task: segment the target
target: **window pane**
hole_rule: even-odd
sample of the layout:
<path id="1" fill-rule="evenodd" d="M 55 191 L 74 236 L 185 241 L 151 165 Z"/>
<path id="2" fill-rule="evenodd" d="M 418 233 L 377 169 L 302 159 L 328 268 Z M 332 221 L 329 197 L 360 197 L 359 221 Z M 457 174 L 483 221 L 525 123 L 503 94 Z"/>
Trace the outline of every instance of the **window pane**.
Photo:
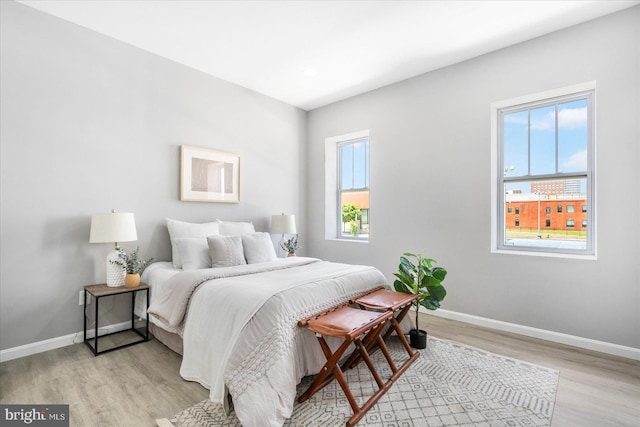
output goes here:
<path id="1" fill-rule="evenodd" d="M 353 145 L 349 144 L 341 145 L 341 189 L 350 189 L 354 188 L 353 185 Z"/>
<path id="2" fill-rule="evenodd" d="M 556 172 L 555 157 L 555 106 L 551 106 L 530 110 L 530 151 L 531 175 L 551 174 Z"/>
<path id="3" fill-rule="evenodd" d="M 575 101 L 558 105 L 558 154 L 559 172 L 572 172 L 587 171 L 587 99 Z"/>
<path id="4" fill-rule="evenodd" d="M 343 237 L 368 237 L 369 229 L 369 191 L 349 191 L 347 192 L 342 192 L 340 196 L 341 204 L 341 210 L 342 214 L 340 235 Z"/>
<path id="5" fill-rule="evenodd" d="M 505 183 L 504 187 L 505 195 L 505 216 L 504 245 L 538 248 L 569 249 L 586 249 L 587 235 L 586 227 L 576 228 L 575 224 L 582 224 L 587 222 L 587 212 L 566 213 L 569 207 L 586 203 L 586 193 L 566 193 L 564 187 L 572 187 L 566 183 L 572 180 L 533 180 L 516 183 Z M 580 187 L 586 187 L 586 178 L 576 180 Z M 520 212 L 516 219 L 516 214 L 511 212 Z"/>
<path id="6" fill-rule="evenodd" d="M 340 147 L 340 159 L 341 183 L 342 187 L 339 194 L 340 206 L 339 237 L 357 237 L 364 238 L 368 237 L 369 229 L 369 146 L 367 138 L 343 143 Z"/>
<path id="7" fill-rule="evenodd" d="M 365 143 L 366 156 L 365 173 L 365 185 L 368 189 L 370 185 L 370 156 L 369 147 L 369 143 L 368 139 Z"/>
<path id="8" fill-rule="evenodd" d="M 366 178 L 366 167 L 367 163 L 366 152 L 366 142 L 360 142 L 352 144 L 353 150 L 353 188 L 363 188 L 367 187 Z"/>
<path id="9" fill-rule="evenodd" d="M 528 111 L 508 114 L 504 115 L 504 124 L 503 128 L 504 136 L 504 156 L 503 167 L 505 176 L 522 176 L 528 174 Z"/>

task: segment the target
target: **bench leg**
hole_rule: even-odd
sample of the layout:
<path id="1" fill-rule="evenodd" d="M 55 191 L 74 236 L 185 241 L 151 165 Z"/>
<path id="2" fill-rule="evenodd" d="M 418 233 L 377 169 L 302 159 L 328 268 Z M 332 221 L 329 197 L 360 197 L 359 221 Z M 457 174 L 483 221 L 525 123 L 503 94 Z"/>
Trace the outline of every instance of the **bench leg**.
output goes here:
<path id="1" fill-rule="evenodd" d="M 331 350 L 322 336 L 317 336 L 317 337 L 323 352 L 327 359 L 327 361 L 307 390 L 297 399 L 300 404 L 310 398 L 314 393 L 322 388 L 332 381 L 333 377 L 326 378 L 333 372 L 335 376 L 334 366 L 339 368 L 338 363 L 340 359 L 351 343 L 351 341 L 346 340 L 332 355 Z"/>
<path id="2" fill-rule="evenodd" d="M 395 331 L 408 354 L 410 358 L 405 363 L 416 359 L 415 353 L 409 344 L 400 327 L 400 323 L 406 315 L 411 307 L 411 305 L 408 305 L 398 312 L 397 316 L 392 317 L 389 319 L 390 325 L 382 336 L 382 340 L 386 341 L 393 332 Z M 350 369 L 356 366 L 361 360 L 361 355 L 354 352 L 342 366 L 343 369 Z M 379 345 L 377 338 L 372 335 L 366 337 L 363 341 L 369 352 L 374 352 Z M 393 372 L 397 372 L 397 369 L 388 352 L 384 354 Z"/>
<path id="3" fill-rule="evenodd" d="M 359 348 L 359 352 L 375 379 L 380 389 L 375 393 L 365 402 L 363 406 L 357 409 L 354 409 L 354 415 L 347 421 L 346 425 L 350 427 L 354 426 L 377 402 L 389 389 L 406 368 L 399 370 L 397 370 L 387 382 L 383 382 L 381 378 L 375 369 L 366 348 L 363 343 L 358 340 L 354 341 Z M 377 334 L 376 341 L 378 341 L 381 349 L 386 356 L 388 354 L 388 350 L 384 341 L 381 337 L 381 327 L 380 330 Z"/>

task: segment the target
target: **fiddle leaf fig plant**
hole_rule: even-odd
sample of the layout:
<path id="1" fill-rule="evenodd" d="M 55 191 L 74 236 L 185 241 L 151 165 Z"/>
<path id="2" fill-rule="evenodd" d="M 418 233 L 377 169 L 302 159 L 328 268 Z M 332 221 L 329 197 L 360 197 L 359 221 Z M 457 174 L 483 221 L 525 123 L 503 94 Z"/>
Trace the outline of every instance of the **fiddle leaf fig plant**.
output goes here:
<path id="1" fill-rule="evenodd" d="M 420 294 L 420 298 L 416 300 L 415 304 L 416 316 L 415 320 L 416 330 L 419 330 L 418 323 L 418 314 L 420 306 L 430 310 L 435 310 L 439 308 L 441 302 L 446 296 L 446 290 L 442 284 L 447 274 L 447 270 L 442 267 L 435 267 L 437 261 L 433 259 L 424 257 L 423 254 L 404 253 L 400 258 L 400 262 L 398 272 L 394 274 L 397 279 L 394 282 L 394 287 L 397 292 L 401 292 L 413 294 Z"/>

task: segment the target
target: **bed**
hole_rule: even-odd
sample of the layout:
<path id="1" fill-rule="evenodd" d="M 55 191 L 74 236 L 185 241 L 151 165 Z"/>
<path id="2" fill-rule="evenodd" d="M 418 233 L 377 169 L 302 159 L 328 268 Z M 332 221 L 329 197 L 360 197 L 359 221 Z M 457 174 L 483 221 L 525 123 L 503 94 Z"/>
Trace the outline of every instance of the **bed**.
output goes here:
<path id="1" fill-rule="evenodd" d="M 184 356 L 179 373 L 187 380 L 196 381 L 210 390 L 210 399 L 227 407 L 231 397 L 238 420 L 245 426 L 281 426 L 291 415 L 296 395 L 296 386 L 304 376 L 316 374 L 326 361 L 314 335 L 306 329 L 297 327 L 298 320 L 352 299 L 380 286 L 387 286 L 383 273 L 372 267 L 334 263 L 306 257 L 276 258 L 270 237 L 264 233 L 247 232 L 232 239 L 206 237 L 212 267 L 198 268 L 176 268 L 175 262 L 154 263 L 143 273 L 143 281 L 151 286 L 151 305 L 148 313 L 154 336 Z M 211 241 L 226 240 L 225 247 L 238 252 L 229 241 L 239 242 L 246 262 L 232 265 L 218 265 Z M 265 251 L 267 239 L 273 254 L 255 256 L 257 252 Z M 191 266 L 187 251 L 181 250 L 185 264 Z M 251 239 L 261 241 L 262 249 L 256 251 Z M 202 236 L 197 244 L 203 252 Z M 202 263 L 207 263 L 201 251 Z M 329 343 L 337 346 L 339 342 Z"/>

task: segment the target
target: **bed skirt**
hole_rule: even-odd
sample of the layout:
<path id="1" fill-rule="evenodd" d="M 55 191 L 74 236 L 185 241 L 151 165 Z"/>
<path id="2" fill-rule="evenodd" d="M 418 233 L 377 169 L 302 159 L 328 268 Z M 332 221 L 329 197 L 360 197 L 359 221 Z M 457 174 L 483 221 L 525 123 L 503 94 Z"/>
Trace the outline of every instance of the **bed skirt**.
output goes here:
<path id="1" fill-rule="evenodd" d="M 163 329 L 152 323 L 149 323 L 150 331 L 155 338 L 166 346 L 173 351 L 183 356 L 183 339 L 177 334 L 169 332 Z"/>

